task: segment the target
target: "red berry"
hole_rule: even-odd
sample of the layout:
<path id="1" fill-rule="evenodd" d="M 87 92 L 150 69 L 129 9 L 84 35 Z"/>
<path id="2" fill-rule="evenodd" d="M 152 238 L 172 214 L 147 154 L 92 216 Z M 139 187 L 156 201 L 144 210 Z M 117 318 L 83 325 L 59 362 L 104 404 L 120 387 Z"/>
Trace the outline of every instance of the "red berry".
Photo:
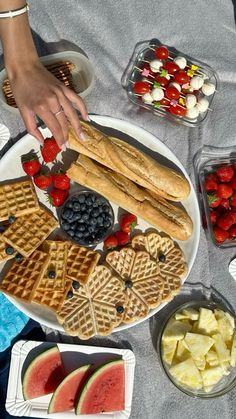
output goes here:
<path id="1" fill-rule="evenodd" d="M 168 57 L 169 53 L 168 49 L 164 46 L 161 46 L 156 48 L 155 53 L 156 57 L 161 60 L 166 60 Z"/>
<path id="2" fill-rule="evenodd" d="M 34 182 L 37 187 L 43 190 L 45 190 L 51 185 L 52 181 L 52 175 L 50 173 L 46 173 L 40 172 L 40 173 L 34 176 Z"/>
<path id="3" fill-rule="evenodd" d="M 169 112 L 175 115 L 180 116 L 185 116 L 187 111 L 187 109 L 181 106 L 177 105 L 178 106 L 170 106 L 169 108 Z"/>
<path id="4" fill-rule="evenodd" d="M 65 201 L 68 197 L 68 190 L 62 190 L 54 188 L 49 192 L 49 196 L 48 199 L 51 205 L 57 207 L 61 206 Z"/>
<path id="5" fill-rule="evenodd" d="M 108 236 L 104 241 L 104 247 L 107 249 L 112 249 L 117 247 L 118 245 L 118 240 L 114 234 L 112 234 Z"/>
<path id="6" fill-rule="evenodd" d="M 222 183 L 218 185 L 218 188 L 216 193 L 218 197 L 227 199 L 227 198 L 231 197 L 232 193 L 233 195 L 233 190 L 231 186 L 223 183 Z"/>
<path id="7" fill-rule="evenodd" d="M 170 101 L 168 99 L 164 98 L 160 100 L 160 104 L 164 106 L 169 106 L 170 105 Z"/>
<path id="8" fill-rule="evenodd" d="M 210 209 L 211 208 L 215 208 L 219 206 L 221 202 L 221 198 L 220 198 L 217 196 L 213 194 L 208 194 L 207 196 Z"/>
<path id="9" fill-rule="evenodd" d="M 208 192 L 212 192 L 217 191 L 218 187 L 218 185 L 216 181 L 212 179 L 208 178 L 205 179 L 205 185 L 204 183 L 205 189 Z"/>
<path id="10" fill-rule="evenodd" d="M 227 212 L 231 215 L 231 216 L 233 219 L 233 224 L 236 224 L 236 210 L 232 209 Z"/>
<path id="11" fill-rule="evenodd" d="M 133 88 L 133 89 L 136 94 L 140 94 L 142 95 L 146 93 L 150 92 L 151 89 L 149 84 L 142 81 L 138 81 L 134 83 Z"/>
<path id="12" fill-rule="evenodd" d="M 221 167 L 216 170 L 217 177 L 218 177 L 221 182 L 230 182 L 234 175 L 234 171 L 232 166 L 230 165 L 222 165 Z"/>
<path id="13" fill-rule="evenodd" d="M 129 241 L 130 238 L 128 233 L 122 231 L 119 231 L 115 232 L 115 235 L 118 241 L 118 245 L 123 246 L 121 245 L 126 245 Z"/>
<path id="14" fill-rule="evenodd" d="M 120 227 L 123 232 L 128 233 L 132 232 L 135 227 L 136 227 L 137 223 L 137 218 L 135 215 L 128 213 L 127 214 L 123 214 L 120 221 Z"/>
<path id="15" fill-rule="evenodd" d="M 173 86 L 169 86 L 166 88 L 165 95 L 166 97 L 171 100 L 171 99 L 178 100 L 180 96 L 180 92 L 174 87 Z"/>
<path id="16" fill-rule="evenodd" d="M 216 222 L 217 218 L 218 215 L 216 211 L 212 210 L 210 212 L 210 220 L 213 226 Z"/>
<path id="17" fill-rule="evenodd" d="M 169 80 L 166 78 L 158 75 L 155 79 L 156 82 L 160 84 L 160 86 L 165 87 L 169 84 Z"/>
<path id="18" fill-rule="evenodd" d="M 230 185 L 235 191 L 236 189 L 236 176 L 235 176 L 231 179 L 230 184 Z"/>
<path id="19" fill-rule="evenodd" d="M 218 207 L 219 210 L 228 210 L 230 208 L 230 204 L 229 199 L 222 198 L 221 201 L 220 205 Z"/>
<path id="20" fill-rule="evenodd" d="M 168 61 L 170 62 L 165 62 L 163 66 L 163 68 L 167 70 L 169 74 L 173 74 L 181 69 L 179 67 L 176 63 L 172 62 Z"/>
<path id="21" fill-rule="evenodd" d="M 234 223 L 234 219 L 233 218 L 229 212 L 223 214 L 218 217 L 216 223 L 220 228 L 224 230 L 228 230 Z"/>
<path id="22" fill-rule="evenodd" d="M 44 143 L 41 149 L 41 152 L 44 162 L 49 163 L 47 162 L 51 162 L 55 160 L 58 154 L 61 150 L 54 137 L 49 137 L 51 138 L 46 138 L 44 141 Z"/>
<path id="23" fill-rule="evenodd" d="M 229 238 L 233 240 L 235 240 L 236 238 L 236 225 L 234 225 L 228 230 L 229 236 Z"/>
<path id="24" fill-rule="evenodd" d="M 228 231 L 223 230 L 220 228 L 216 226 L 213 227 L 213 232 L 215 239 L 218 243 L 223 243 L 229 236 L 229 235 Z"/>
<path id="25" fill-rule="evenodd" d="M 39 172 L 41 168 L 41 165 L 36 154 L 37 153 L 28 153 L 27 155 L 23 155 L 21 158 L 22 163 L 22 167 L 25 172 L 28 176 L 33 176 Z"/>
<path id="26" fill-rule="evenodd" d="M 190 79 L 190 78 L 185 71 L 181 70 L 179 71 L 174 73 L 174 79 L 177 83 L 182 84 L 184 84 L 189 83 Z"/>
<path id="27" fill-rule="evenodd" d="M 218 178 L 216 174 L 214 173 L 209 173 L 205 178 L 205 180 L 211 180 L 216 182 L 217 183 L 218 182 Z"/>
<path id="28" fill-rule="evenodd" d="M 234 192 L 230 198 L 230 204 L 232 207 L 236 207 L 236 192 Z"/>
<path id="29" fill-rule="evenodd" d="M 52 182 L 53 180 L 53 186 L 58 189 L 65 190 L 71 189 L 70 188 L 70 179 L 66 174 L 62 172 L 57 172 L 59 173 L 53 174 Z"/>

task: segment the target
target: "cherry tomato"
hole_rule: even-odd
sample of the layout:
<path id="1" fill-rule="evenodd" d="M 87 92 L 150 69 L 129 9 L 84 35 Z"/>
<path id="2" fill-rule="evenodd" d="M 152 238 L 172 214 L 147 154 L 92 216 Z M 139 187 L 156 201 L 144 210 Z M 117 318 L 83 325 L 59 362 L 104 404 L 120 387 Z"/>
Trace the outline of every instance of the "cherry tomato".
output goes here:
<path id="1" fill-rule="evenodd" d="M 169 111 L 171 113 L 178 116 L 185 116 L 187 111 L 187 109 L 178 105 L 177 106 L 173 107 L 175 106 L 170 106 Z"/>
<path id="2" fill-rule="evenodd" d="M 166 98 L 164 96 L 164 98 L 160 100 L 160 104 L 165 106 L 169 106 L 170 105 L 170 101 Z"/>
<path id="3" fill-rule="evenodd" d="M 175 87 L 171 86 L 170 86 L 166 88 L 166 90 L 165 94 L 168 99 L 171 99 L 178 100 L 179 96 L 180 98 L 180 93 Z"/>
<path id="4" fill-rule="evenodd" d="M 177 83 L 182 84 L 189 83 L 190 79 L 190 78 L 185 71 L 183 71 L 179 70 L 181 71 L 175 72 L 174 77 L 174 79 Z"/>
<path id="5" fill-rule="evenodd" d="M 173 74 L 181 69 L 179 67 L 176 63 L 172 62 L 169 61 L 169 62 L 164 63 L 163 68 L 167 70 L 169 74 Z"/>
<path id="6" fill-rule="evenodd" d="M 151 88 L 150 90 L 150 86 L 149 84 L 142 81 L 138 81 L 134 83 L 133 89 L 135 93 L 143 95 L 141 94 L 144 94 L 150 92 Z"/>
<path id="7" fill-rule="evenodd" d="M 159 46 L 161 47 L 156 48 L 155 53 L 156 57 L 161 60 L 166 60 L 168 58 L 169 52 L 167 48 L 163 46 Z"/>
<path id="8" fill-rule="evenodd" d="M 163 77 L 158 75 L 155 79 L 155 81 L 161 85 L 162 87 L 166 87 L 168 85 L 169 81 L 167 78 Z"/>

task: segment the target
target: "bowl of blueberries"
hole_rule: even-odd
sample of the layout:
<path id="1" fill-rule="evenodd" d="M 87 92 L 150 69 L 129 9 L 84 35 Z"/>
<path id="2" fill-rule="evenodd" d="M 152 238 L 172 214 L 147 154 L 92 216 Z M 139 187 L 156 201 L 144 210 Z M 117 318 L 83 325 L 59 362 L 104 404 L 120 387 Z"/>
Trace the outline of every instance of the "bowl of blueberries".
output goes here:
<path id="1" fill-rule="evenodd" d="M 114 213 L 111 205 L 108 200 L 96 192 L 89 190 L 82 190 L 76 192 L 69 197 L 60 210 L 59 217 L 60 226 L 66 238 L 80 245 L 87 247 L 91 247 L 95 246 L 104 240 L 112 231 L 114 224 Z"/>

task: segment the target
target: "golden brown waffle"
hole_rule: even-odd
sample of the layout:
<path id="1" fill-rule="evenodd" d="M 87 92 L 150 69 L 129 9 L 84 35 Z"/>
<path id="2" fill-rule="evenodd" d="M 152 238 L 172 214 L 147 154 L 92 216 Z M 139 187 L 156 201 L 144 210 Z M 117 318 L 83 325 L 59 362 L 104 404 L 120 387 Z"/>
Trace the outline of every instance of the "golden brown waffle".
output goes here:
<path id="1" fill-rule="evenodd" d="M 0 263 L 5 262 L 10 259 L 14 258 L 16 254 L 16 250 L 12 255 L 8 255 L 6 252 L 6 249 L 8 245 L 1 239 L 1 235 L 0 237 Z"/>
<path id="2" fill-rule="evenodd" d="M 57 220 L 47 210 L 42 207 L 40 207 L 37 212 L 24 216 L 17 218 L 15 222 L 9 226 L 5 232 L 1 236 L 4 241 L 9 244 L 21 254 L 27 258 L 35 249 L 39 247 L 41 243 L 45 240 L 58 225 Z"/>
<path id="3" fill-rule="evenodd" d="M 100 258 L 100 254 L 96 252 L 77 245 L 69 244 L 69 248 L 67 262 L 67 277 L 77 281 L 81 283 L 86 283 L 90 274 L 92 273 Z"/>
<path id="4" fill-rule="evenodd" d="M 0 284 L 0 290 L 7 294 L 20 299 L 26 302 L 31 302 L 35 289 L 43 274 L 49 258 L 49 255 L 39 250 L 35 250 L 35 252 L 28 258 L 23 259 L 20 263 L 15 261 L 5 276 Z"/>
<path id="5" fill-rule="evenodd" d="M 25 181 L 22 181 L 13 183 L 0 185 L 0 221 L 6 220 L 11 216 L 17 217 L 29 214 L 34 212 L 38 210 L 39 208 L 38 200 L 32 183 L 29 179 Z"/>
<path id="6" fill-rule="evenodd" d="M 170 237 L 162 236 L 155 232 L 150 232 L 146 234 L 141 234 L 133 237 L 131 244 L 133 248 L 137 250 L 144 249 L 150 254 L 151 258 L 157 262 L 160 268 L 160 273 L 162 278 L 164 282 L 163 301 L 168 301 L 172 299 L 179 291 L 182 283 L 181 279 L 187 274 L 187 265 L 185 261 L 184 256 L 181 250 L 174 242 Z M 164 257 L 164 261 L 161 261 L 163 257 Z"/>
<path id="7" fill-rule="evenodd" d="M 38 304 L 42 304 L 55 311 L 58 311 L 63 303 L 69 290 L 71 286 L 71 279 L 66 277 L 66 267 L 68 251 L 68 246 L 67 242 L 58 241 L 54 241 L 46 240 L 42 245 L 42 250 L 49 255 L 50 258 L 46 267 L 44 273 L 39 282 L 35 291 L 32 301 Z M 50 279 L 50 273 L 55 273 L 55 277 Z"/>
<path id="8" fill-rule="evenodd" d="M 136 251 L 130 248 L 124 248 L 119 251 L 113 251 L 107 254 L 106 260 L 110 267 L 124 280 L 127 291 L 127 302 L 125 306 L 125 313 L 123 321 L 125 323 L 129 323 L 146 316 L 151 308 L 155 308 L 162 302 L 163 280 L 160 275 L 160 269 L 157 263 L 151 260 L 150 261 L 150 256 L 147 252 L 141 251 Z"/>
<path id="9" fill-rule="evenodd" d="M 81 284 L 79 289 L 73 291 L 73 295 L 71 299 L 66 299 L 60 311 L 57 315 L 58 321 L 64 328 L 67 333 L 73 336 L 77 336 L 82 339 L 88 339 L 95 335 L 100 335 L 104 336 L 110 334 L 114 328 L 118 326 L 123 320 L 123 312 L 119 313 L 118 307 L 123 307 L 126 300 L 126 295 L 123 281 L 112 274 L 111 270 L 107 267 L 103 265 L 95 266 L 94 272 L 90 275 L 86 284 Z"/>

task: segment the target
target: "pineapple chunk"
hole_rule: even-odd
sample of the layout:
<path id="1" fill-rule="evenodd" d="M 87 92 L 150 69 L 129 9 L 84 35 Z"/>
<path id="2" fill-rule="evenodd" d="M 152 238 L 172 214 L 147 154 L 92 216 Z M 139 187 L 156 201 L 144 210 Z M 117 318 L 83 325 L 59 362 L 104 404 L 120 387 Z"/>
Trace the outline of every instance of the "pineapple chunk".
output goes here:
<path id="1" fill-rule="evenodd" d="M 236 332 L 235 330 L 233 336 L 232 340 L 231 351 L 230 361 L 230 365 L 234 367 L 236 366 Z"/>
<path id="2" fill-rule="evenodd" d="M 220 365 L 222 369 L 223 373 L 223 375 L 229 375 L 230 373 L 229 368 L 230 370 L 230 363 L 227 361 L 223 361 L 225 362 L 221 362 Z"/>
<path id="3" fill-rule="evenodd" d="M 162 343 L 162 355 L 163 359 L 167 364 L 171 365 L 175 352 L 177 344 L 177 341 L 167 341 L 163 340 Z"/>
<path id="4" fill-rule="evenodd" d="M 230 361 L 230 351 L 228 350 L 226 345 L 220 333 L 216 333 L 218 334 L 214 334 L 212 337 L 214 340 L 214 347 L 218 356 L 220 363 L 227 361 Z"/>
<path id="5" fill-rule="evenodd" d="M 189 351 L 186 347 L 187 346 L 183 344 L 183 340 L 179 340 L 181 341 L 178 341 L 176 353 L 176 357 L 178 360 L 179 361 L 183 361 L 189 357 L 190 356 L 190 352 Z"/>
<path id="6" fill-rule="evenodd" d="M 172 376 L 181 384 L 185 385 L 191 388 L 191 389 L 195 389 L 197 390 L 202 388 L 202 380 L 201 375 L 193 361 L 192 358 L 188 358 L 187 360 L 183 361 L 176 365 L 171 367 L 169 371 Z"/>
<path id="7" fill-rule="evenodd" d="M 201 307 L 199 312 L 199 316 L 198 325 L 199 332 L 206 334 L 210 334 L 214 333 L 218 331 L 218 324 L 214 315 L 212 311 L 208 309 Z"/>
<path id="8" fill-rule="evenodd" d="M 194 362 L 196 366 L 199 370 L 204 370 L 206 365 L 206 361 L 205 356 L 201 356 L 199 357 L 192 357 Z"/>
<path id="9" fill-rule="evenodd" d="M 215 366 L 217 367 L 213 367 L 203 370 L 205 371 L 201 371 L 201 374 L 204 388 L 210 386 L 212 386 L 218 383 L 223 376 L 223 372 L 221 367 L 219 366 Z"/>
<path id="10" fill-rule="evenodd" d="M 214 310 L 215 318 L 218 320 L 222 318 L 226 317 L 229 322 L 230 323 L 232 328 L 234 329 L 235 327 L 235 323 L 234 318 L 227 312 L 223 312 L 225 311 L 218 309 L 216 309 Z"/>
<path id="11" fill-rule="evenodd" d="M 208 364 L 212 367 L 214 366 L 218 366 L 219 364 L 219 359 L 216 352 L 213 350 L 211 350 L 206 353 L 206 360 Z"/>
<path id="12" fill-rule="evenodd" d="M 219 319 L 224 317 L 225 316 L 225 312 L 220 309 L 214 309 L 214 313 L 216 320 L 220 320 Z"/>
<path id="13" fill-rule="evenodd" d="M 225 312 L 225 315 L 231 325 L 232 328 L 235 329 L 235 321 L 233 317 L 227 312 Z"/>
<path id="14" fill-rule="evenodd" d="M 207 393 L 211 392 L 214 386 L 204 386 L 204 391 Z"/>
<path id="15" fill-rule="evenodd" d="M 214 343 L 214 339 L 210 337 L 201 334 L 191 333 L 186 333 L 186 335 L 184 341 L 186 344 L 189 350 L 192 354 L 194 358 L 196 358 L 204 356 L 209 350 Z"/>
<path id="16" fill-rule="evenodd" d="M 234 329 L 232 327 L 227 317 L 225 316 L 217 320 L 218 326 L 218 330 L 222 336 L 223 339 L 226 344 L 229 344 L 231 341 Z"/>
<path id="17" fill-rule="evenodd" d="M 178 320 L 185 320 L 190 318 L 187 316 L 187 315 L 182 312 L 179 312 L 175 314 L 175 319 Z"/>
<path id="18" fill-rule="evenodd" d="M 199 316 L 199 312 L 196 310 L 192 308 L 187 308 L 189 309 L 183 309 L 183 314 L 188 316 L 189 319 L 194 321 L 198 320 Z"/>
<path id="19" fill-rule="evenodd" d="M 163 341 L 173 341 L 173 340 L 177 341 L 183 339 L 186 333 L 190 330 L 191 330 L 191 326 L 189 322 L 186 320 L 180 321 L 174 320 L 176 319 L 171 319 L 169 323 L 168 323 L 163 335 L 162 338 Z"/>

